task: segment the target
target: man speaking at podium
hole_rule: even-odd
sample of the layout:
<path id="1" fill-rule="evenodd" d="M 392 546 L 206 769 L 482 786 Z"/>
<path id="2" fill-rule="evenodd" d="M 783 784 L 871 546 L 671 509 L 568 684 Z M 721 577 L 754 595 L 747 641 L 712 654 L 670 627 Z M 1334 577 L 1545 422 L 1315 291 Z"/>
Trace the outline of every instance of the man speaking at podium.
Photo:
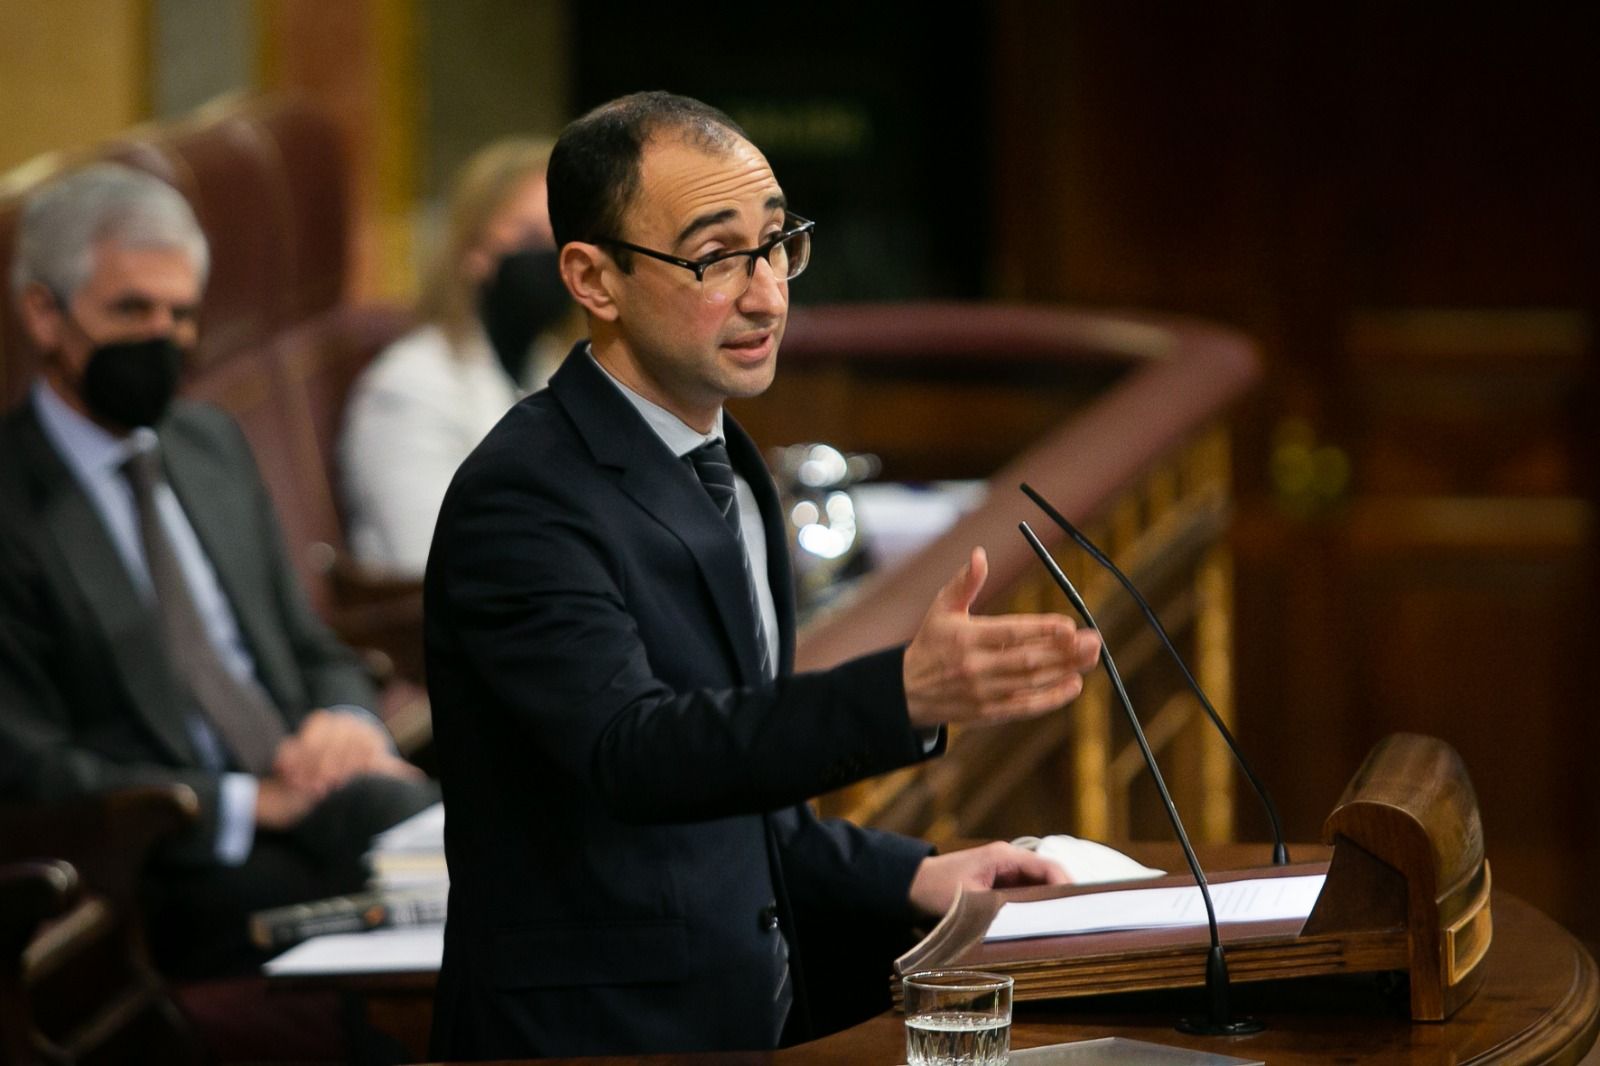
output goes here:
<path id="1" fill-rule="evenodd" d="M 813 817 L 806 798 L 937 754 L 945 722 L 996 721 L 1048 712 L 1075 698 L 1099 651 L 1098 637 L 1060 616 L 969 617 L 987 570 L 981 550 L 940 592 L 911 643 L 820 672 L 793 675 L 794 625 L 790 565 L 777 496 L 754 445 L 721 407 L 771 385 L 788 310 L 788 284 L 808 263 L 812 225 L 790 210 L 768 162 L 726 115 L 692 99 L 645 92 L 604 104 L 566 128 L 548 167 L 550 210 L 565 284 L 587 314 L 590 331 L 545 390 L 517 404 L 460 469 L 443 505 L 426 576 L 427 664 L 446 807 L 451 900 L 435 1017 L 434 1054 L 451 1059 L 770 1047 L 809 1035 L 806 980 L 804 938 L 838 921 L 900 923 L 942 914 L 960 886 L 1064 881 L 1060 869 L 1005 843 L 935 857 L 926 843 Z"/>

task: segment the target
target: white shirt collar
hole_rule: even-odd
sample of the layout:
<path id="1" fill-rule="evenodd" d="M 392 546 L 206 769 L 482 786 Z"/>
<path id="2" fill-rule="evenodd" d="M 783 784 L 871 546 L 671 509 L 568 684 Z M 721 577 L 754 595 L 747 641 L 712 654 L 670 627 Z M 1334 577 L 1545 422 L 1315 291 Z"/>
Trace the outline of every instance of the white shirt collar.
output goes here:
<path id="1" fill-rule="evenodd" d="M 80 478 L 92 478 L 105 472 L 116 473 L 130 455 L 153 447 L 156 442 L 156 433 L 148 427 L 139 427 L 125 437 L 117 437 L 67 404 L 43 377 L 33 382 L 32 399 L 42 429 L 56 450 Z"/>
<path id="2" fill-rule="evenodd" d="M 687 425 L 679 417 L 635 391 L 614 376 L 593 357 L 592 348 L 586 346 L 585 353 L 635 408 L 676 457 L 682 458 L 702 445 L 715 439 L 725 439 L 723 432 L 723 411 L 719 406 L 711 433 L 702 433 Z"/>

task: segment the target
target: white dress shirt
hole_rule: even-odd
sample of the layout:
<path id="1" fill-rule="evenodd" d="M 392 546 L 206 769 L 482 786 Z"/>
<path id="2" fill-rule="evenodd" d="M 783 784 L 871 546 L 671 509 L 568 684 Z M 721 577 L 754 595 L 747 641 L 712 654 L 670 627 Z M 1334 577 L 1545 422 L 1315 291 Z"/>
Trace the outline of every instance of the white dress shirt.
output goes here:
<path id="1" fill-rule="evenodd" d="M 775 677 L 777 672 L 778 622 L 767 567 L 765 528 L 754 494 L 746 480 L 735 471 L 734 478 L 742 541 L 753 580 L 761 621 L 769 650 L 769 677 Z M 703 434 L 689 426 L 671 412 L 639 394 L 613 376 L 596 361 L 601 370 L 635 408 L 674 455 L 681 459 L 702 445 L 716 439 L 726 440 L 723 431 L 723 411 L 718 408 L 712 432 Z"/>

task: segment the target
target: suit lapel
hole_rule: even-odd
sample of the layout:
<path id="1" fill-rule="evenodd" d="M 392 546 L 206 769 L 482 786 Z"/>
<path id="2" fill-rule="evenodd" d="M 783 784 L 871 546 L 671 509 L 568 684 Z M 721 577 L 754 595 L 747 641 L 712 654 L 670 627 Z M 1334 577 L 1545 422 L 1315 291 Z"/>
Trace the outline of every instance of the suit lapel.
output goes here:
<path id="1" fill-rule="evenodd" d="M 101 632 L 134 707 L 161 744 L 182 764 L 195 765 L 199 762 L 179 711 L 186 702 L 169 669 L 166 649 L 162 646 L 158 620 L 137 589 L 92 503 L 42 432 L 28 403 L 16 416 L 17 437 L 36 488 L 40 520 Z"/>
<path id="2" fill-rule="evenodd" d="M 550 382 L 551 391 L 573 422 L 599 464 L 619 471 L 619 487 L 679 540 L 692 555 L 702 575 L 735 658 L 742 685 L 763 683 L 756 633 L 759 624 L 749 592 L 743 549 L 690 467 L 673 454 L 579 344 Z"/>

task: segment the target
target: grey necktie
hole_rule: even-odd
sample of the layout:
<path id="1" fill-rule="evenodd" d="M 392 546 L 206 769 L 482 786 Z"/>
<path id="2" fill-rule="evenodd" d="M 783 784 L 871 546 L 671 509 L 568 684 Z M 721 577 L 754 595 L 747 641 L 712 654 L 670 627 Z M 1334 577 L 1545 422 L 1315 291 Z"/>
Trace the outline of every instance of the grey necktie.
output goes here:
<path id="1" fill-rule="evenodd" d="M 165 480 L 160 453 L 156 447 L 132 454 L 121 469 L 132 487 L 148 567 L 155 592 L 162 634 L 175 670 L 242 769 L 259 776 L 269 774 L 278 744 L 287 735 L 283 719 L 264 690 L 251 679 L 239 679 L 229 672 L 211 640 L 156 502 L 157 487 Z"/>
<path id="2" fill-rule="evenodd" d="M 756 637 L 759 648 L 762 677 L 769 678 L 773 677 L 772 658 L 755 588 L 754 576 L 750 571 L 749 558 L 743 547 L 733 469 L 727 448 L 721 439 L 713 439 L 694 449 L 687 456 L 702 484 L 740 542 L 741 553 L 747 579 L 747 590 L 756 623 Z"/>

